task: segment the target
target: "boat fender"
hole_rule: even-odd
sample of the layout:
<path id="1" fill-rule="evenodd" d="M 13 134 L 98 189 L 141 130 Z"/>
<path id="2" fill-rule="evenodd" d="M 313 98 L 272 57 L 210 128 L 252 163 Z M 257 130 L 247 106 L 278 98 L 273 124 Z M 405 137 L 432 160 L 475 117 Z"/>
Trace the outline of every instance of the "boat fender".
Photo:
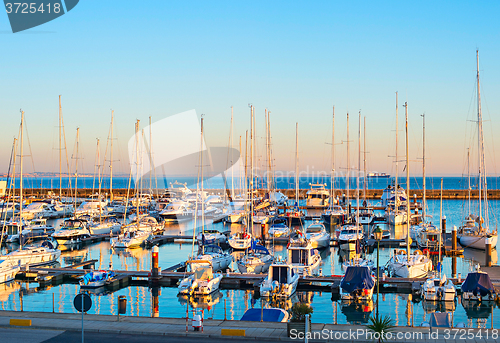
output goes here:
<path id="1" fill-rule="evenodd" d="M 423 253 L 423 252 L 419 250 L 415 250 L 414 253 L 416 255 L 422 255 Z"/>

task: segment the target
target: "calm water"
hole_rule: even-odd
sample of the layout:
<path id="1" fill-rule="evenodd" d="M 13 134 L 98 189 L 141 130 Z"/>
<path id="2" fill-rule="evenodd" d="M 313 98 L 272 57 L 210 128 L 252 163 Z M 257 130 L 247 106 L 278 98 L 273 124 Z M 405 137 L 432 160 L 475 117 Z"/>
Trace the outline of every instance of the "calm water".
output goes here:
<path id="1" fill-rule="evenodd" d="M 253 298 L 253 290 L 224 290 L 215 294 L 209 303 L 202 304 L 192 303 L 188 304 L 186 300 L 177 296 L 177 287 L 164 287 L 159 290 L 158 301 L 158 315 L 164 317 L 184 317 L 187 307 L 204 308 L 206 317 L 224 319 L 224 302 L 226 302 L 226 315 L 228 319 L 240 319 L 246 309 L 253 307 L 261 308 L 261 300 Z M 54 307 L 55 312 L 75 313 L 72 302 L 74 297 L 79 291 L 79 285 L 67 284 L 44 288 L 39 288 L 37 283 L 12 282 L 0 285 L 0 307 L 6 310 L 20 310 L 20 294 L 23 293 L 23 310 L 44 311 L 52 311 L 52 300 L 54 295 Z M 107 269 L 111 260 L 115 270 L 149 270 L 151 266 L 151 251 L 147 249 L 113 250 L 107 241 L 85 247 L 83 250 L 64 251 L 60 259 L 62 266 L 89 259 L 98 259 L 96 269 Z M 285 302 L 271 305 L 288 309 L 297 301 L 310 303 L 314 309 L 312 317 L 313 322 L 334 323 L 362 323 L 367 321 L 370 314 L 374 310 L 373 306 L 342 306 L 340 302 L 332 302 L 330 292 L 298 292 L 293 298 Z M 132 286 L 112 293 L 92 295 L 93 306 L 89 313 L 106 314 L 117 314 L 117 297 L 123 295 L 127 297 L 127 315 L 142 316 L 153 316 L 153 292 L 146 287 Z M 400 294 L 380 294 L 379 312 L 383 314 L 391 314 L 397 325 L 407 325 L 413 314 L 415 326 L 428 318 L 428 312 L 445 309 L 432 304 L 422 302 L 414 303 L 410 295 Z M 160 267 L 164 269 L 187 259 L 192 251 L 192 244 L 188 241 L 169 244 L 160 246 Z M 448 305 L 447 310 L 455 310 L 454 323 L 464 322 L 477 327 L 490 317 L 491 308 L 466 308 L 458 301 Z M 338 249 L 333 247 L 321 252 L 323 275 L 341 275 L 341 257 Z M 464 277 L 473 269 L 474 260 L 484 263 L 484 252 L 466 249 L 464 258 L 456 258 L 456 270 Z M 443 212 L 447 217 L 447 225 L 459 225 L 462 217 L 463 201 L 448 200 L 443 203 Z M 188 222 L 167 227 L 166 234 L 175 234 L 180 233 L 191 235 L 193 231 L 193 222 Z M 429 211 L 435 223 L 439 223 L 439 201 L 429 201 Z M 235 224 L 225 226 L 221 223 L 206 226 L 224 230 L 238 231 L 242 226 Z M 443 269 L 447 276 L 451 276 L 453 258 L 444 257 Z M 391 249 L 380 249 L 380 264 L 384 265 L 390 257 Z M 405 227 L 397 227 L 391 229 L 391 236 L 398 238 L 405 236 Z M 286 247 L 277 245 L 273 248 L 276 255 L 285 256 Z M 499 213 L 500 202 L 491 201 L 491 213 Z M 496 306 L 493 310 L 493 318 L 500 318 L 500 309 Z M 493 258 L 493 263 L 499 263 L 496 249 Z M 376 261 L 376 251 L 368 257 Z M 260 233 L 260 228 L 256 226 L 253 233 Z M 62 221 L 53 222 L 56 226 Z M 232 269 L 237 270 L 235 263 Z"/>

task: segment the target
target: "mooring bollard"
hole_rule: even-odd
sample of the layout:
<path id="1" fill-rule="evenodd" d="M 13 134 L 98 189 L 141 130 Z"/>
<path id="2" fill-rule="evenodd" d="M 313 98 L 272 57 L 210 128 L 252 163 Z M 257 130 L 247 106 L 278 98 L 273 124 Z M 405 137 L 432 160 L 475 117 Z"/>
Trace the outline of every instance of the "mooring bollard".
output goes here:
<path id="1" fill-rule="evenodd" d="M 446 216 L 443 216 L 442 219 L 442 234 L 445 235 L 446 233 Z"/>
<path id="2" fill-rule="evenodd" d="M 22 311 L 23 313 L 23 294 L 21 291 L 20 296 L 21 313 Z"/>
<path id="3" fill-rule="evenodd" d="M 306 314 L 305 323 L 305 331 L 304 342 L 307 343 L 308 343 L 308 337 L 307 333 L 310 332 L 310 314 Z"/>
<path id="4" fill-rule="evenodd" d="M 159 264 L 158 260 L 159 256 L 159 250 L 158 246 L 154 246 L 152 250 L 152 262 L 151 277 L 150 282 L 154 283 L 154 284 L 158 283 L 159 277 Z"/>
<path id="5" fill-rule="evenodd" d="M 492 246 L 491 241 L 493 240 L 489 237 L 488 236 L 485 240 L 485 247 L 486 251 L 485 260 L 485 264 L 487 267 L 491 267 L 492 265 L 491 257 L 492 253 Z"/>
<path id="6" fill-rule="evenodd" d="M 52 293 L 52 302 L 53 314 L 55 311 L 54 296 L 54 293 Z"/>
<path id="7" fill-rule="evenodd" d="M 224 320 L 226 321 L 227 320 L 226 313 L 226 299 L 224 299 Z"/>
<path id="8" fill-rule="evenodd" d="M 453 226 L 452 233 L 452 250 L 454 253 L 457 249 L 457 226 Z"/>

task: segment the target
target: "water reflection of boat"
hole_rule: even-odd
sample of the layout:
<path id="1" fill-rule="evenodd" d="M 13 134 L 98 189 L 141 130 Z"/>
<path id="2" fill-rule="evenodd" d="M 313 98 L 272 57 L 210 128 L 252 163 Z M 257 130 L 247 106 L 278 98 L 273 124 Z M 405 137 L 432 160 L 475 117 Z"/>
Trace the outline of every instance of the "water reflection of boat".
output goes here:
<path id="1" fill-rule="evenodd" d="M 223 292 L 217 291 L 211 294 L 204 296 L 191 297 L 187 295 L 182 294 L 178 294 L 178 300 L 181 305 L 186 305 L 188 301 L 190 306 L 194 309 L 198 309 L 211 310 L 212 307 L 220 302 L 220 300 L 223 296 Z"/>
<path id="2" fill-rule="evenodd" d="M 422 306 L 425 313 L 440 312 L 453 312 L 456 308 L 456 301 L 441 301 L 443 302 L 429 301 L 423 300 L 422 302 Z"/>
<path id="3" fill-rule="evenodd" d="M 351 324 L 364 324 L 368 323 L 371 314 L 374 308 L 372 301 L 365 303 L 359 303 L 355 301 L 343 301 L 341 307 L 341 311 L 346 317 L 347 322 Z"/>
<path id="4" fill-rule="evenodd" d="M 9 282 L 0 284 L 0 302 L 6 302 L 10 300 L 9 298 L 11 294 L 13 294 L 21 290 L 21 284 L 15 281 L 14 281 Z"/>
<path id="5" fill-rule="evenodd" d="M 84 261 L 85 261 L 87 254 L 87 250 L 63 250 L 61 245 L 57 247 L 62 251 L 61 256 L 62 259 L 65 264 L 70 265 L 80 263 Z"/>
<path id="6" fill-rule="evenodd" d="M 465 248 L 463 252 L 464 259 L 473 261 L 480 264 L 484 263 L 485 259 L 485 254 L 487 253 L 483 250 L 473 249 L 469 248 Z M 498 264 L 498 254 L 497 249 L 492 249 L 491 260 L 493 265 Z"/>
<path id="7" fill-rule="evenodd" d="M 85 289 L 85 292 L 93 295 L 100 296 L 111 294 L 111 292 L 104 286 L 100 286 L 102 287 L 91 288 Z"/>
<path id="8" fill-rule="evenodd" d="M 262 306 L 272 308 L 280 308 L 287 311 L 291 310 L 292 306 L 300 301 L 298 296 L 296 292 L 295 294 L 288 298 L 282 298 L 284 297 L 278 298 L 279 297 L 267 298 L 261 298 L 262 300 Z"/>
<path id="9" fill-rule="evenodd" d="M 461 303 L 465 310 L 466 314 L 469 319 L 488 319 L 491 314 L 494 304 L 493 302 L 479 302 L 472 300 L 462 299 Z"/>

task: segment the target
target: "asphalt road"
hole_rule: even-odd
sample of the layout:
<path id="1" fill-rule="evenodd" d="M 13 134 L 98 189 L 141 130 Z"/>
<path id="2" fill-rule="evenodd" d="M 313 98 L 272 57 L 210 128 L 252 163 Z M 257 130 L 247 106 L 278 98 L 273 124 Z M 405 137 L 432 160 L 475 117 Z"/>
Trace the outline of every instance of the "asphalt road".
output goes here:
<path id="1" fill-rule="evenodd" d="M 0 342 L 19 343 L 58 343 L 81 342 L 81 332 L 71 331 L 43 330 L 25 328 L 0 328 Z M 86 343 L 108 342 L 118 341 L 121 343 L 126 343 L 151 342 L 190 343 L 220 342 L 221 338 L 191 337 L 179 337 L 152 335 L 151 336 L 143 335 L 111 334 L 91 332 L 85 332 L 84 337 Z M 248 342 L 248 339 L 223 339 L 222 341 L 225 343 Z"/>

